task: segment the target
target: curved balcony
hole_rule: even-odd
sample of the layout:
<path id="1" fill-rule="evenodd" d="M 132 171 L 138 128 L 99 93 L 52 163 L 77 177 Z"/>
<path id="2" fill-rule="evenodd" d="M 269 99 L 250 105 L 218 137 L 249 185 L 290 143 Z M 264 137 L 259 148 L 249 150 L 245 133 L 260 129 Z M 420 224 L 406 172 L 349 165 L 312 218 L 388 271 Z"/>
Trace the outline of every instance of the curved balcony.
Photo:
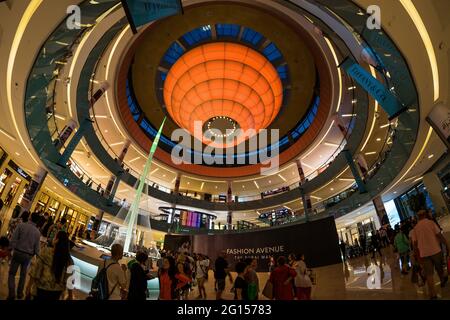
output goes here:
<path id="1" fill-rule="evenodd" d="M 41 126 L 48 121 L 47 114 L 52 101 L 51 87 L 56 79 L 54 61 L 59 61 L 69 55 L 71 47 L 83 32 L 69 32 L 64 27 L 64 21 L 43 46 L 30 73 L 27 85 L 25 99 L 26 123 L 33 146 L 49 170 L 71 191 L 98 208 L 116 216 L 120 208 L 117 204 L 108 203 L 107 199 L 87 186 L 68 168 L 63 168 L 55 164 L 58 160 L 60 155 L 53 143 L 49 126 Z M 412 151 L 417 133 L 419 120 L 418 111 L 399 115 L 395 139 L 384 158 L 383 165 L 366 180 L 368 193 L 364 194 L 354 193 L 349 197 L 325 211 L 323 215 L 333 214 L 337 216 L 350 212 L 369 201 L 383 190 L 385 186 L 392 182 L 403 167 Z M 418 99 L 414 84 L 407 65 L 401 54 L 389 38 L 383 32 L 377 31 L 376 38 L 364 29 L 365 20 L 356 14 L 361 9 L 348 0 L 340 0 L 340 6 L 332 6 L 337 14 L 348 15 L 349 33 L 361 29 L 361 36 L 367 45 L 378 53 L 383 66 L 379 71 L 384 73 L 390 84 L 394 84 L 395 92 L 401 101 L 412 110 L 417 111 Z M 223 211 L 229 210 L 238 211 L 278 205 L 300 198 L 299 188 L 262 200 L 256 200 L 227 204 L 209 202 L 167 193 L 148 185 L 149 195 L 164 201 L 212 210 Z M 83 68 L 81 76 L 85 81 L 81 81 L 77 89 L 79 109 L 87 111 L 89 106 L 86 93 L 89 89 L 89 81 L 98 58 L 117 33 L 127 22 L 122 19 L 106 33 L 91 52 Z M 325 184 L 338 174 L 347 165 L 342 154 L 338 154 L 334 160 L 324 172 L 304 184 L 305 191 L 310 192 Z M 97 156 L 113 173 L 118 174 L 122 169 L 103 147 L 91 127 L 85 137 L 92 149 L 100 152 Z M 356 121 L 352 134 L 348 137 L 346 148 L 355 153 L 361 141 L 366 121 Z M 93 21 L 104 11 L 117 3 L 117 1 L 102 1 L 102 6 L 90 6 L 86 1 L 82 5 L 88 6 L 83 11 L 87 22 Z M 361 90 L 356 90 L 358 104 L 355 111 L 360 119 L 367 119 L 367 95 Z M 152 227 L 167 232 L 168 226 L 165 222 L 150 219 Z M 133 186 L 137 178 L 126 171 L 121 177 L 123 181 Z M 54 40 L 70 44 L 63 50 L 51 45 Z M 148 215 L 140 215 L 140 224 L 147 225 L 142 219 L 148 219 Z M 291 223 L 302 223 L 302 218 L 296 218 Z M 324 4 L 329 1 L 319 1 Z M 382 43 L 378 37 L 383 37 Z M 396 71 L 388 73 L 389 69 Z"/>

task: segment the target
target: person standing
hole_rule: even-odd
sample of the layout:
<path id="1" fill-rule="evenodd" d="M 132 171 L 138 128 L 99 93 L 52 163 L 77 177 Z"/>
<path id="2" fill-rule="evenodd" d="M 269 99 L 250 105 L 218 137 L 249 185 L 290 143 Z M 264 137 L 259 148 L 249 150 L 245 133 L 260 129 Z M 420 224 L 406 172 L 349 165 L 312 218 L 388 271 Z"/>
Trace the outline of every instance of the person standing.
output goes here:
<path id="1" fill-rule="evenodd" d="M 376 251 L 379 255 L 381 259 L 382 256 L 381 249 L 380 237 L 378 232 L 373 232 L 375 233 L 371 236 L 372 254 L 372 258 L 375 259 L 375 257 Z"/>
<path id="2" fill-rule="evenodd" d="M 208 276 L 209 262 L 203 255 L 199 254 L 198 253 L 196 264 L 196 272 L 195 272 L 199 293 L 199 297 L 198 295 L 197 299 L 205 299 L 207 298 L 206 294 L 206 290 L 204 286 L 205 281 L 206 281 Z"/>
<path id="3" fill-rule="evenodd" d="M 445 246 L 447 254 L 449 251 L 449 247 L 447 242 L 437 225 L 431 220 L 427 219 L 427 212 L 421 209 L 418 213 L 419 220 L 417 224 L 411 232 L 411 236 L 415 255 L 423 269 L 424 270 L 430 299 L 437 299 L 434 282 L 434 270 L 436 269 L 441 282 L 441 287 L 445 287 L 449 277 L 444 275 L 443 264 L 443 253 L 441 248 L 441 244 Z"/>
<path id="4" fill-rule="evenodd" d="M 293 294 L 292 281 L 297 275 L 296 271 L 291 268 L 286 264 L 286 260 L 284 256 L 280 256 L 277 260 L 277 266 L 273 272 L 270 275 L 269 281 L 273 284 L 273 296 L 275 300 L 293 300 L 294 295 Z"/>
<path id="5" fill-rule="evenodd" d="M 61 230 L 56 236 L 52 247 L 44 247 L 40 254 L 37 256 L 37 260 L 30 270 L 30 279 L 27 288 L 27 296 L 31 296 L 31 289 L 33 285 L 36 287 L 35 300 L 59 300 L 63 292 L 65 291 L 68 277 L 67 268 L 74 263 L 73 262 L 70 255 L 69 244 L 69 239 L 67 233 Z M 68 290 L 68 299 L 73 300 L 72 290 Z"/>
<path id="6" fill-rule="evenodd" d="M 130 270 L 130 282 L 129 286 L 127 299 L 134 301 L 143 301 L 147 299 L 147 281 L 153 278 L 150 274 L 149 270 L 146 270 L 147 268 L 148 255 L 143 252 L 137 252 L 136 255 L 136 261 L 131 265 Z"/>
<path id="7" fill-rule="evenodd" d="M 159 294 L 159 300 L 171 300 L 175 297 L 176 277 L 175 279 L 176 271 L 175 260 L 172 256 L 168 255 L 163 258 L 162 267 L 158 272 L 160 293 Z"/>
<path id="8" fill-rule="evenodd" d="M 298 300 L 311 300 L 312 281 L 307 273 L 307 267 L 305 262 L 305 258 L 303 254 L 299 254 L 297 257 L 297 265 L 296 272 L 297 274 L 295 278 L 296 296 Z"/>
<path id="9" fill-rule="evenodd" d="M 39 254 L 40 246 L 40 233 L 36 226 L 40 216 L 36 213 L 32 215 L 30 223 L 29 221 L 28 223 L 29 211 L 22 212 L 22 219 L 24 222 L 20 223 L 15 229 L 11 239 L 11 248 L 13 252 L 8 278 L 8 300 L 21 299 L 23 298 L 23 292 L 28 268 L 31 260 L 34 256 Z M 20 277 L 17 289 L 17 294 L 16 296 L 15 278 L 17 271 L 20 266 Z"/>
<path id="10" fill-rule="evenodd" d="M 248 285 L 248 300 L 258 300 L 259 296 L 259 280 L 256 272 L 257 266 L 257 261 L 256 259 L 252 259 L 250 258 L 245 261 L 247 265 L 247 271 L 245 275 L 245 280 L 247 281 Z"/>
<path id="11" fill-rule="evenodd" d="M 361 244 L 362 255 L 365 256 L 366 254 L 366 239 L 365 235 L 361 235 L 359 240 L 360 246 Z"/>
<path id="12" fill-rule="evenodd" d="M 233 279 L 229 271 L 229 266 L 227 261 L 225 258 L 226 255 L 224 251 L 222 251 L 217 259 L 216 258 L 215 265 L 215 271 L 214 275 L 217 282 L 217 287 L 216 300 L 222 300 L 222 296 L 223 292 L 225 289 L 225 280 L 228 275 L 231 284 L 233 283 Z"/>
<path id="13" fill-rule="evenodd" d="M 53 239 L 56 235 L 58 233 L 61 231 L 67 231 L 66 223 L 67 221 L 65 217 L 62 217 L 57 223 L 52 225 L 48 230 L 48 232 L 47 236 L 49 245 L 52 245 L 53 241 Z"/>
<path id="14" fill-rule="evenodd" d="M 109 300 L 122 300 L 126 297 L 127 277 L 126 272 L 128 267 L 124 264 L 120 265 L 119 262 L 123 257 L 123 246 L 119 244 L 114 244 L 111 248 L 111 259 L 106 262 L 105 265 L 108 283 L 109 295 Z"/>
<path id="15" fill-rule="evenodd" d="M 248 297 L 248 283 L 245 279 L 245 275 L 246 273 L 247 267 L 246 263 L 242 262 L 238 262 L 235 267 L 236 272 L 237 276 L 234 283 L 234 300 L 249 300 Z"/>

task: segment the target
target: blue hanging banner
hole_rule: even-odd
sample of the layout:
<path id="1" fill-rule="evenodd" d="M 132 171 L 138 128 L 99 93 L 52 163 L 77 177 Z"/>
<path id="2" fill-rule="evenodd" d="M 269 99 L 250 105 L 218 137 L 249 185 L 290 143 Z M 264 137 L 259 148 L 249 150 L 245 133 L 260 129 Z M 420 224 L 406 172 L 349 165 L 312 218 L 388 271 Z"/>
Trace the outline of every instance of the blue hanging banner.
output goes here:
<path id="1" fill-rule="evenodd" d="M 350 76 L 363 88 L 378 102 L 387 113 L 390 121 L 406 110 L 407 108 L 401 104 L 399 100 L 381 83 L 362 67 L 351 58 L 347 57 L 340 65 L 341 68 L 345 70 L 348 75 Z"/>
<path id="2" fill-rule="evenodd" d="M 181 0 L 121 0 L 123 7 L 125 11 L 133 33 L 137 33 L 137 28 L 148 23 L 168 16 L 177 14 L 183 12 L 182 7 Z"/>

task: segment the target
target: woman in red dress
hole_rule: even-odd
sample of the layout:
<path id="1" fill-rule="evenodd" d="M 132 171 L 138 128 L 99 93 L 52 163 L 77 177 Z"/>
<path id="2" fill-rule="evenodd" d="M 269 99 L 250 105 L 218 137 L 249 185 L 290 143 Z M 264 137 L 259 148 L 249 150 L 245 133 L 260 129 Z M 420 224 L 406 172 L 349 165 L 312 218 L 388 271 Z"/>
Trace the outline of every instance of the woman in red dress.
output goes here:
<path id="1" fill-rule="evenodd" d="M 273 296 L 275 300 L 293 300 L 294 296 L 293 291 L 292 281 L 296 276 L 296 271 L 291 268 L 286 264 L 286 260 L 284 256 L 280 256 L 277 260 L 277 266 L 270 276 L 270 280 L 273 286 Z"/>

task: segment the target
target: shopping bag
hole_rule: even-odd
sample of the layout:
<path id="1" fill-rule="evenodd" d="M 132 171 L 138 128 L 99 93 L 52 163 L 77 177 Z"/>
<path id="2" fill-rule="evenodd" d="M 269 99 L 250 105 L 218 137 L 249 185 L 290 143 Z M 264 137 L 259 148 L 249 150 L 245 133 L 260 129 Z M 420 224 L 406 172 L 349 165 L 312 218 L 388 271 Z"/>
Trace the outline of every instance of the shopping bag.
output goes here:
<path id="1" fill-rule="evenodd" d="M 273 285 L 271 281 L 269 280 L 267 280 L 267 281 L 264 288 L 262 292 L 262 296 L 263 295 L 270 300 L 274 299 L 273 298 Z"/>

